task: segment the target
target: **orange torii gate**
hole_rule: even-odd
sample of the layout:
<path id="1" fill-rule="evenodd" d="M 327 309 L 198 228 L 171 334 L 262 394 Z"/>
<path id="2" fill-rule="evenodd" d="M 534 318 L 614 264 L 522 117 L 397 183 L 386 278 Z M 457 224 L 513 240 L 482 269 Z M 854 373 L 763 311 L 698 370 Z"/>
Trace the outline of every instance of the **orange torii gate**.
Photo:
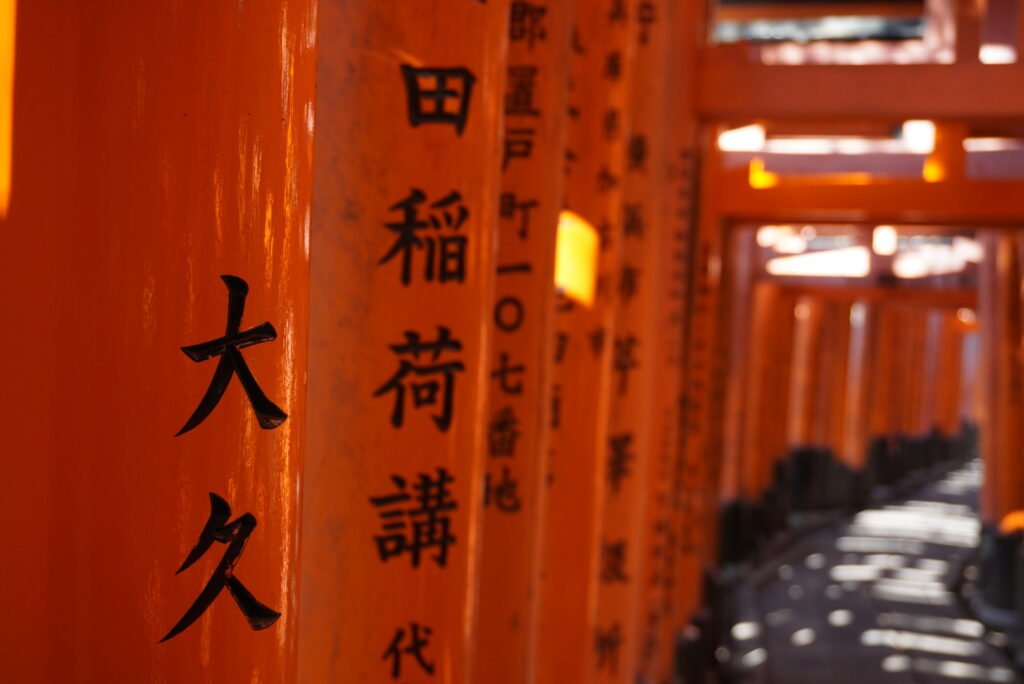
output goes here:
<path id="1" fill-rule="evenodd" d="M 333 0 L 319 4 L 321 43 L 318 74 L 317 147 L 311 246 L 313 289 L 311 303 L 308 465 L 305 483 L 300 678 L 304 681 L 470 681 L 476 636 L 488 386 L 491 381 L 491 348 L 502 157 L 502 118 L 510 3 L 506 1 L 389 3 Z"/>
<path id="2" fill-rule="evenodd" d="M 3 471 L 11 485 L 2 500 L 6 551 L 0 593 L 6 616 L 0 631 L 0 656 L 6 680 L 22 682 L 122 681 L 291 683 L 297 675 L 300 485 L 302 481 L 309 284 L 308 238 L 312 162 L 316 32 L 315 2 L 237 3 L 188 1 L 171 3 L 17 3 L 0 1 L 0 70 L 10 75 L 0 83 L 0 230 L 4 237 L 0 268 Z"/>

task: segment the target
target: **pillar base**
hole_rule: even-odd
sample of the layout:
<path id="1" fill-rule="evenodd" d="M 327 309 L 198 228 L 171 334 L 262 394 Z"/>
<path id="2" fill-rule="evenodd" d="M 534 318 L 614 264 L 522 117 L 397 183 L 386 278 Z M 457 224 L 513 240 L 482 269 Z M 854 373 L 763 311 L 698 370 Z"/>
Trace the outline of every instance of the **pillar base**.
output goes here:
<path id="1" fill-rule="evenodd" d="M 1017 577 L 1019 568 L 1024 570 L 1024 559 L 1022 559 L 1024 534 L 1017 532 L 1010 534 L 1002 534 L 993 525 L 985 525 L 982 530 L 979 548 L 979 572 L 978 585 L 981 597 L 985 604 L 997 609 L 1014 610 L 1019 602 L 1024 612 L 1024 585 L 1017 587 L 1023 582 Z"/>

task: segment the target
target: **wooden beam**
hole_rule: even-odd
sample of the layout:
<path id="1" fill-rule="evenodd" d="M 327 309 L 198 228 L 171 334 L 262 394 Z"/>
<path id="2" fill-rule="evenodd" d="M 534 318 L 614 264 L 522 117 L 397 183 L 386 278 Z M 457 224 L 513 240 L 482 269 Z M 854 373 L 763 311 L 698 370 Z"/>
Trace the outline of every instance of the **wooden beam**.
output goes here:
<path id="1" fill-rule="evenodd" d="M 893 18 L 914 18 L 922 16 L 924 9 L 924 2 L 880 2 L 871 0 L 862 2 L 850 2 L 803 4 L 780 2 L 775 3 L 730 5 L 719 5 L 715 11 L 715 21 L 742 21 L 784 19 L 810 19 L 837 16 L 886 17 Z"/>
<path id="2" fill-rule="evenodd" d="M 1024 64 L 990 65 L 972 63 L 948 65 L 934 64 L 908 65 L 818 65 L 776 66 L 738 62 L 734 58 L 718 59 L 716 53 L 721 48 L 708 48 L 698 78 L 698 110 L 703 118 L 720 119 L 752 117 L 800 119 L 807 118 L 850 118 L 851 111 L 866 119 L 887 119 L 894 122 L 914 118 L 947 119 L 966 119 L 986 121 L 1024 117 L 1024 90 L 1018 86 L 1024 81 Z"/>
<path id="3" fill-rule="evenodd" d="M 924 224 L 934 223 L 968 226 L 1019 226 L 1024 220 L 1024 184 L 1018 181 L 979 181 L 959 180 L 937 183 L 928 183 L 916 180 L 888 180 L 879 178 L 865 185 L 813 183 L 811 179 L 795 181 L 783 178 L 777 186 L 751 189 L 746 168 L 722 172 L 718 201 L 723 216 L 735 220 Z"/>
<path id="4" fill-rule="evenodd" d="M 872 286 L 860 287 L 809 287 L 791 286 L 784 289 L 798 296 L 804 295 L 831 301 L 860 301 L 884 303 L 890 305 L 901 305 L 956 309 L 961 308 L 971 308 L 977 305 L 977 292 L 973 289 L 922 289 L 907 287 Z"/>

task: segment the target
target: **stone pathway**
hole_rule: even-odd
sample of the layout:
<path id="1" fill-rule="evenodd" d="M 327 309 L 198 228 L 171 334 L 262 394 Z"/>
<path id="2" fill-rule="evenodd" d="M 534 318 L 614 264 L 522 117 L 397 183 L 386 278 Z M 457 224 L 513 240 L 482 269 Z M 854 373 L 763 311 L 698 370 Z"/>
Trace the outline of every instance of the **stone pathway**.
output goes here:
<path id="1" fill-rule="evenodd" d="M 975 512 L 981 467 L 975 462 L 922 489 L 905 501 L 865 511 L 814 534 L 771 563 L 758 569 L 736 590 L 733 621 L 727 645 L 715 655 L 734 676 L 734 681 L 755 684 L 924 684 L 952 682 L 1024 682 L 998 647 L 1005 636 L 987 631 L 967 613 L 960 596 L 952 590 L 978 541 L 979 525 Z"/>

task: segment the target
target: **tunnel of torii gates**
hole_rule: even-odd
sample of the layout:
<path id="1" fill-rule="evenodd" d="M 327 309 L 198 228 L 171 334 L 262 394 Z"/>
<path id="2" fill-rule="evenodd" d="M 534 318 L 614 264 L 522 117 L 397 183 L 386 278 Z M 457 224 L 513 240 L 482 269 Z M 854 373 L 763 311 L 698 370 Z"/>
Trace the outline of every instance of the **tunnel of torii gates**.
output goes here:
<path id="1" fill-rule="evenodd" d="M 0 0 L 0 419 L 3 461 L 0 662 L 8 682 L 348 682 L 549 683 L 697 681 L 715 643 L 722 569 L 742 565 L 799 511 L 855 508 L 875 485 L 972 454 L 976 433 L 984 469 L 979 580 L 985 602 L 1011 610 L 1024 603 L 1015 575 L 1024 505 L 1021 338 L 1024 183 L 968 174 L 969 142 L 1024 136 L 1024 64 L 979 62 L 979 5 L 954 2 L 955 56 L 949 63 L 868 66 L 759 64 L 735 45 L 710 44 L 706 4 L 681 0 L 311 0 L 100 3 Z M 895 154 L 861 155 L 869 170 L 802 170 L 766 148 L 789 135 L 907 145 Z M 944 251 L 956 268 L 920 271 L 921 254 Z M 760 153 L 722 141 L 755 132 Z M 911 130 L 932 130 L 924 147 L 911 143 Z"/>

